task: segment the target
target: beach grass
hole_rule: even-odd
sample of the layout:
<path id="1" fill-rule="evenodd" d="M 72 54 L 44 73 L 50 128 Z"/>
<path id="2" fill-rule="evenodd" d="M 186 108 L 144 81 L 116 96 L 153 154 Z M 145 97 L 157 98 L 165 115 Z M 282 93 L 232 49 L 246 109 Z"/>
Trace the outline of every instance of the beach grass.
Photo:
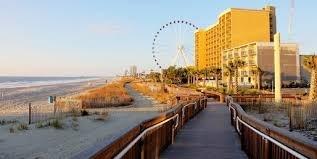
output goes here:
<path id="1" fill-rule="evenodd" d="M 78 96 L 77 98 L 81 100 L 82 102 L 82 107 L 83 109 L 88 108 L 100 108 L 118 106 L 124 106 L 129 105 L 131 104 L 133 100 L 131 96 L 130 97 L 124 87 L 126 83 L 126 81 L 122 80 L 120 81 L 114 82 L 110 84 L 108 84 L 103 87 L 91 90 L 85 93 Z"/>
<path id="2" fill-rule="evenodd" d="M 172 93 L 165 92 L 161 90 L 159 85 L 154 87 L 156 88 L 155 89 L 151 89 L 147 84 L 143 83 L 137 83 L 135 82 L 131 84 L 134 89 L 143 94 L 147 96 L 153 97 L 154 99 L 163 104 L 170 104 L 174 98 L 175 94 L 174 96 Z"/>

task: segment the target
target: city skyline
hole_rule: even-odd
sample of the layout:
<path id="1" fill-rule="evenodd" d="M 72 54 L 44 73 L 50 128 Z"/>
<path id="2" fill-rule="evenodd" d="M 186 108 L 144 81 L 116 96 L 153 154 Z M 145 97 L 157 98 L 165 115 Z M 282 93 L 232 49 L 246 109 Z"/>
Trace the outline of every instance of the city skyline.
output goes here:
<path id="1" fill-rule="evenodd" d="M 157 2 L 139 1 L 128 1 L 108 2 L 98 1 L 91 3 L 80 1 L 60 1 L 44 2 L 20 1 L 0 2 L 1 9 L 0 16 L 2 23 L 0 34 L 0 46 L 1 60 L 0 75 L 41 76 L 110 76 L 122 73 L 131 65 L 136 65 L 141 70 L 157 69 L 151 56 L 151 41 L 156 31 L 165 23 L 177 19 L 182 19 L 191 21 L 200 27 L 207 27 L 217 19 L 219 14 L 224 10 L 231 7 L 236 8 L 262 8 L 268 1 L 251 2 L 247 0 L 239 1 L 226 0 L 221 3 L 216 3 L 204 1 L 200 3 L 177 1 L 170 2 L 166 1 Z M 300 54 L 315 52 L 313 35 L 317 35 L 317 23 L 309 19 L 317 2 L 308 2 L 296 1 L 296 6 L 293 29 L 293 41 L 299 43 Z M 277 31 L 281 33 L 282 42 L 288 42 L 288 31 L 289 9 L 290 5 L 288 1 L 272 1 L 268 3 L 276 7 L 277 15 Z"/>

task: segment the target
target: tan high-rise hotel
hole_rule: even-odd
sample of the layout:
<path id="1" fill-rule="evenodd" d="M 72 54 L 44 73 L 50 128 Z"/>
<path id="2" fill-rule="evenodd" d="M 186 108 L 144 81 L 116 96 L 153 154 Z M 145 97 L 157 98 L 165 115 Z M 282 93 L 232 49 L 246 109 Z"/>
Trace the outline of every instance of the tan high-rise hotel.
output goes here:
<path id="1" fill-rule="evenodd" d="M 249 43 L 254 42 L 273 42 L 273 37 L 276 32 L 276 23 L 275 8 L 271 6 L 267 6 L 262 9 L 257 10 L 253 9 L 249 9 L 229 8 L 219 15 L 218 20 L 215 24 L 203 29 L 199 29 L 195 34 L 195 64 L 198 69 L 202 69 L 208 67 L 216 67 L 221 68 L 222 62 L 222 55 L 223 51 L 229 49 Z"/>

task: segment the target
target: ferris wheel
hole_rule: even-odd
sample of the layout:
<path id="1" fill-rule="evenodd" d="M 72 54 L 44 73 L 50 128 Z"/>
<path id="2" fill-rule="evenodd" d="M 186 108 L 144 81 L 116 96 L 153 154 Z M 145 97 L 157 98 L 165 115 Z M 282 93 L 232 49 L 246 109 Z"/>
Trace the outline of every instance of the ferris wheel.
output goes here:
<path id="1" fill-rule="evenodd" d="M 198 27 L 192 23 L 184 20 L 176 20 L 165 24 L 156 32 L 153 39 L 152 48 L 152 55 L 156 66 L 160 69 L 166 68 L 170 66 L 175 66 L 184 67 L 190 66 L 194 64 L 194 34 L 195 30 L 198 30 Z"/>

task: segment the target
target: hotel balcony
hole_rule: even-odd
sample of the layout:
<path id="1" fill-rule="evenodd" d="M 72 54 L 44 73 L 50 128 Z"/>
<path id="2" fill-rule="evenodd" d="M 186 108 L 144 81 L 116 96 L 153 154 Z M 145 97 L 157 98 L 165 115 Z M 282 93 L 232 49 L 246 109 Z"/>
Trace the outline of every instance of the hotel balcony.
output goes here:
<path id="1" fill-rule="evenodd" d="M 249 66 L 255 66 L 256 64 L 254 60 L 249 60 L 248 63 Z"/>
<path id="2" fill-rule="evenodd" d="M 257 53 L 253 50 L 249 50 L 248 53 L 250 55 L 255 55 Z"/>

